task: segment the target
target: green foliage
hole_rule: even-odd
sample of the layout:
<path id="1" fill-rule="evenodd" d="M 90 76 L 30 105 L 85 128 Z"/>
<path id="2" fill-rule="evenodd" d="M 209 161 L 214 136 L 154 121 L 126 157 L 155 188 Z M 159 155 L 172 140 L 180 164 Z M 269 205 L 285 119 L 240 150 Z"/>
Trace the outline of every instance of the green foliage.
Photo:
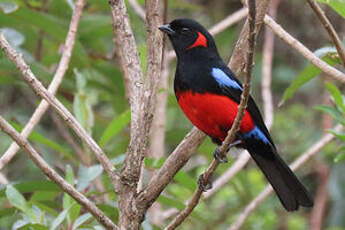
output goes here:
<path id="1" fill-rule="evenodd" d="M 344 18 L 345 18 L 345 5 L 343 1 L 341 0 L 318 0 L 318 1 L 328 5 L 340 15 Z"/>

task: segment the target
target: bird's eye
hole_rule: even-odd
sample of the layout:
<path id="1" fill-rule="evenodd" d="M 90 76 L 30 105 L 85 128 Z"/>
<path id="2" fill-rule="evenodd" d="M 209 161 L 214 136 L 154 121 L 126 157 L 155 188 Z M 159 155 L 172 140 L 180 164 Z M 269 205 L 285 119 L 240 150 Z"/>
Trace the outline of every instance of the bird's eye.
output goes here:
<path id="1" fill-rule="evenodd" d="M 190 31 L 190 29 L 185 27 L 181 29 L 182 33 L 184 33 Z"/>

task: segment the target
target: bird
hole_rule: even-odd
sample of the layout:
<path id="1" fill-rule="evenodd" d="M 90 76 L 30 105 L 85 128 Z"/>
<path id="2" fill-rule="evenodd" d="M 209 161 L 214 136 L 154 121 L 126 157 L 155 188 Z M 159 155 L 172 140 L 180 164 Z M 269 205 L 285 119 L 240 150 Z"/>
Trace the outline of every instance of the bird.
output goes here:
<path id="1" fill-rule="evenodd" d="M 193 19 L 185 18 L 179 18 L 157 28 L 167 35 L 177 56 L 177 63 L 174 81 L 175 96 L 180 107 L 192 124 L 205 133 L 219 146 L 224 140 L 235 119 L 243 88 L 242 84 L 221 58 L 212 35 L 200 24 Z M 300 206 L 307 207 L 313 207 L 313 200 L 304 186 L 280 156 L 253 98 L 250 95 L 244 116 L 234 142 L 229 147 L 246 148 L 273 188 L 284 208 L 288 211 L 298 210 Z M 227 162 L 226 158 L 219 156 L 217 147 L 213 156 L 221 162 Z M 199 177 L 199 188 L 203 191 L 208 189 L 201 186 Z"/>

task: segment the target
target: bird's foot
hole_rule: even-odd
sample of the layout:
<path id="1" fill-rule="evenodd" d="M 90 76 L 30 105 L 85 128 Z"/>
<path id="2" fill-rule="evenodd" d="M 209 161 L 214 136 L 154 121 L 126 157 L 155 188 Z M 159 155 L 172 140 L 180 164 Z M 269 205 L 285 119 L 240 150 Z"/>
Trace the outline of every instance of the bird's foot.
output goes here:
<path id="1" fill-rule="evenodd" d="M 206 192 L 208 190 L 212 188 L 212 183 L 208 181 L 206 182 L 208 183 L 204 184 L 204 174 L 202 174 L 199 176 L 198 183 L 199 188 L 202 192 Z"/>
<path id="2" fill-rule="evenodd" d="M 213 155 L 215 159 L 216 159 L 220 162 L 223 163 L 227 163 L 228 161 L 227 157 L 225 156 L 227 155 L 222 156 L 219 151 L 219 147 L 217 147 L 216 150 L 215 150 Z"/>

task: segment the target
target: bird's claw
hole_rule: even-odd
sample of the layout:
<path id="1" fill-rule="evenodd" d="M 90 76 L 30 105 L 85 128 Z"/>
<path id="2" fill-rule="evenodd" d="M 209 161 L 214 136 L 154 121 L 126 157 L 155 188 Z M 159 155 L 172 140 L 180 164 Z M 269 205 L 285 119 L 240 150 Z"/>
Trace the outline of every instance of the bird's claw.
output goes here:
<path id="1" fill-rule="evenodd" d="M 215 150 L 213 156 L 214 154 L 214 158 L 218 160 L 219 162 L 223 163 L 227 163 L 228 161 L 227 157 L 225 156 L 227 155 L 224 155 L 222 156 L 219 151 L 219 148 L 215 148 L 217 149 Z"/>
<path id="2" fill-rule="evenodd" d="M 211 184 L 208 180 L 206 185 L 205 186 L 204 181 L 204 177 L 203 179 L 204 174 L 202 174 L 199 176 L 198 183 L 199 189 L 203 192 L 205 192 L 210 189 L 212 189 L 212 182 Z"/>

